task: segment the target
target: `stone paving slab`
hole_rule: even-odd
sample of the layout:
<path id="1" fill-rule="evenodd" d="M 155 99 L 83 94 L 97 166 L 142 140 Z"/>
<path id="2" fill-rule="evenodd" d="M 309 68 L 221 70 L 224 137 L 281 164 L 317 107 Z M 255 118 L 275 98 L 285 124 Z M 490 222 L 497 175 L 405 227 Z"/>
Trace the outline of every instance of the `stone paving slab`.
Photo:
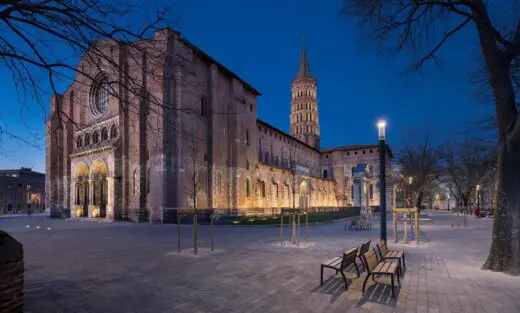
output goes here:
<path id="1" fill-rule="evenodd" d="M 363 232 L 345 231 L 342 223 L 315 225 L 310 228 L 308 247 L 294 249 L 275 245 L 279 240 L 279 227 L 215 227 L 215 253 L 210 252 L 209 228 L 200 225 L 201 248 L 199 257 L 187 256 L 192 242 L 191 227 L 183 225 L 182 256 L 175 255 L 177 248 L 176 228 L 171 225 L 151 225 L 120 223 L 91 223 L 71 220 L 67 221 L 36 217 L 0 220 L 0 228 L 5 229 L 24 244 L 26 267 L 25 282 L 26 312 L 294 312 L 520 312 L 520 278 L 479 270 L 487 255 L 491 237 L 491 219 L 470 219 L 470 229 L 456 229 L 451 227 L 454 218 L 450 213 L 429 213 L 435 224 L 421 226 L 428 242 L 420 245 L 389 242 L 389 246 L 406 250 L 406 271 L 400 288 L 396 289 L 397 297 L 393 300 L 389 285 L 369 283 L 366 293 L 361 292 L 363 277 L 357 279 L 353 268 L 349 276 L 353 281 L 346 292 L 340 275 L 334 275 L 334 271 L 326 271 L 324 286 L 319 284 L 319 263 L 369 239 L 375 244 L 379 235 L 378 227 Z M 394 238 L 389 227 L 388 239 Z M 388 280 L 382 278 L 378 280 L 388 284 Z"/>

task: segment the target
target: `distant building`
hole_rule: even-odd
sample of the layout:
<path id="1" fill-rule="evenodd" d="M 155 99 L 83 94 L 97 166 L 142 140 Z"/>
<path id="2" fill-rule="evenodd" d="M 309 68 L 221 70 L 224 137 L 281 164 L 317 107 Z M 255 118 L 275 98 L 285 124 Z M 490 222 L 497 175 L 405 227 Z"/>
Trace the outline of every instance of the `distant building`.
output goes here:
<path id="1" fill-rule="evenodd" d="M 44 204 L 45 194 L 45 174 L 33 171 L 31 168 L 16 169 L 0 170 L 0 215 L 7 214 L 17 214 L 21 213 L 25 214 L 29 211 L 33 213 L 39 213 L 45 210 Z"/>
<path id="2" fill-rule="evenodd" d="M 48 122 L 46 153 L 47 204 L 52 213 L 70 211 L 72 217 L 143 220 L 160 216 L 163 209 L 195 206 L 199 208 L 230 209 L 244 215 L 260 214 L 284 207 L 342 207 L 355 205 L 354 170 L 358 164 L 364 164 L 367 201 L 370 206 L 379 206 L 379 147 L 374 137 L 374 144 L 352 145 L 324 149 L 320 144 L 320 125 L 317 94 L 317 79 L 311 74 L 306 49 L 302 48 L 298 71 L 291 85 L 290 133 L 286 133 L 257 118 L 257 98 L 261 94 L 249 84 L 176 32 L 165 29 L 156 32 L 153 38 L 142 42 L 141 50 L 108 42 L 98 43 L 106 55 L 118 56 L 117 62 L 123 66 L 125 78 L 121 85 L 142 80 L 141 92 L 136 94 L 122 87 L 119 98 L 109 92 L 111 82 L 123 79 L 107 60 L 85 56 L 77 66 L 82 70 L 63 94 L 55 95 L 51 101 L 51 116 Z M 388 207 L 392 206 L 391 151 L 386 146 L 388 181 L 386 187 Z M 166 53 L 166 58 L 154 57 L 153 53 L 160 46 Z M 149 105 L 149 99 L 158 99 L 162 105 Z M 64 114 L 71 119 L 59 120 Z M 345 123 L 354 117 L 344 117 Z M 366 130 L 352 129 L 357 132 Z"/>

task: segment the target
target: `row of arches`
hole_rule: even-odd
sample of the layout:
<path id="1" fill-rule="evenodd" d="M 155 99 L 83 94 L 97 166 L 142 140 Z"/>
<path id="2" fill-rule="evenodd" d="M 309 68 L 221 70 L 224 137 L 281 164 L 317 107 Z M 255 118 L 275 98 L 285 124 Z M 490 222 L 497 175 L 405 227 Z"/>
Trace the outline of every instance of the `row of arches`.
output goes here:
<path id="1" fill-rule="evenodd" d="M 299 126 L 294 126 L 295 128 L 295 133 L 297 134 L 310 133 L 318 134 L 318 128 L 310 125 L 301 125 Z"/>
<path id="2" fill-rule="evenodd" d="M 102 127 L 101 131 L 95 130 L 92 134 L 86 133 L 83 135 L 79 135 L 76 139 L 76 148 L 86 147 L 92 144 L 98 144 L 101 142 L 117 138 L 119 135 L 119 131 L 117 125 L 112 125 L 110 129 L 110 134 L 107 127 Z"/>
<path id="3" fill-rule="evenodd" d="M 298 183 L 296 187 L 296 193 L 301 194 L 308 194 L 312 193 L 317 195 L 319 199 L 320 195 L 324 198 L 328 198 L 334 194 L 333 189 L 324 185 L 324 186 L 313 184 L 306 179 Z M 289 191 L 290 183 L 286 181 L 281 183 L 278 179 L 273 179 L 271 183 L 274 191 L 274 195 L 277 200 L 280 194 L 280 185 L 286 186 Z M 257 189 L 258 187 L 258 193 L 261 198 L 264 198 L 268 196 L 266 191 L 267 189 L 267 183 L 265 179 L 258 178 Z M 245 193 L 247 198 L 252 197 L 252 185 L 250 177 L 246 177 L 245 186 Z"/>
<path id="4" fill-rule="evenodd" d="M 316 93 L 315 90 L 305 89 L 304 90 L 300 90 L 296 91 L 296 96 L 299 97 L 307 96 L 316 97 Z"/>
<path id="5" fill-rule="evenodd" d="M 313 108 L 313 104 L 311 103 L 298 103 L 297 105 L 297 109 L 300 110 L 306 109 L 307 110 L 312 110 Z"/>
<path id="6" fill-rule="evenodd" d="M 105 162 L 101 159 L 97 159 L 91 164 L 90 169 L 84 162 L 77 165 L 75 172 L 76 177 L 74 189 L 75 194 L 76 216 L 89 216 L 89 206 L 94 206 L 97 211 L 92 213 L 93 217 L 106 217 L 106 210 L 108 195 L 108 186 L 107 182 L 108 172 L 108 168 Z"/>
<path id="7" fill-rule="evenodd" d="M 304 113 L 306 114 L 300 114 L 296 115 L 296 122 L 311 121 L 312 123 L 313 119 L 313 115 L 309 113 Z"/>

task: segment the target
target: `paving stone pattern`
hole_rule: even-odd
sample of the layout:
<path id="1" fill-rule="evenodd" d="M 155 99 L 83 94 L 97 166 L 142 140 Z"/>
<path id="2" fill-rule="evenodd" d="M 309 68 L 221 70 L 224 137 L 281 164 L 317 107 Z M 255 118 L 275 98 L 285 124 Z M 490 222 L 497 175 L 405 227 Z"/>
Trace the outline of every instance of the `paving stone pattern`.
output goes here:
<path id="1" fill-rule="evenodd" d="M 491 234 L 491 219 L 470 219 L 469 229 L 451 228 L 453 217 L 450 213 L 430 213 L 434 223 L 423 227 L 423 244 L 417 247 L 413 244 L 389 244 L 389 248 L 402 248 L 406 250 L 406 271 L 396 298 L 392 299 L 389 285 L 376 285 L 371 282 L 366 293 L 360 293 L 364 276 L 353 280 L 349 290 L 345 291 L 341 276 L 326 270 L 324 286 L 319 285 L 319 263 L 370 238 L 375 243 L 380 233 L 377 226 L 370 231 L 344 231 L 344 222 L 311 226 L 309 234 L 312 243 L 307 248 L 293 249 L 278 246 L 280 227 L 219 226 L 215 228 L 215 253 L 210 252 L 209 227 L 200 226 L 201 247 L 199 256 L 193 256 L 190 247 L 192 243 L 191 227 L 183 226 L 182 253 L 177 253 L 175 225 L 150 225 L 123 223 L 106 223 L 56 220 L 40 217 L 0 219 L 0 227 L 24 244 L 25 260 L 25 312 L 45 313 L 74 312 L 176 312 L 400 312 L 520 312 L 520 278 L 479 270 L 487 255 Z M 394 237 L 389 227 L 388 239 Z M 356 278 L 353 269 L 350 278 Z"/>

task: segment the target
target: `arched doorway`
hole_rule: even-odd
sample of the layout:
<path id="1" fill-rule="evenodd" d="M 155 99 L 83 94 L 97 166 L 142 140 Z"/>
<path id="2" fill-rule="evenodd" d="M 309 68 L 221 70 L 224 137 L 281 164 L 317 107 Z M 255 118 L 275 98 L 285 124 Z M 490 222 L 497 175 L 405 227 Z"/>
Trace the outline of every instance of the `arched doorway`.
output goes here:
<path id="1" fill-rule="evenodd" d="M 87 166 L 83 162 L 77 166 L 76 171 L 75 199 L 76 210 L 76 216 L 88 216 L 89 194 L 89 171 Z"/>
<path id="2" fill-rule="evenodd" d="M 309 203 L 310 189 L 309 183 L 306 181 L 302 181 L 304 182 L 301 182 L 299 190 L 299 208 L 301 209 L 305 209 L 309 207 Z"/>
<path id="3" fill-rule="evenodd" d="M 106 164 L 103 160 L 97 159 L 99 160 L 94 161 L 91 167 L 92 185 L 93 190 L 92 199 L 93 208 L 92 213 L 92 217 L 96 217 L 105 218 L 106 216 L 107 197 L 108 191 L 107 177 L 108 175 L 108 168 Z"/>

